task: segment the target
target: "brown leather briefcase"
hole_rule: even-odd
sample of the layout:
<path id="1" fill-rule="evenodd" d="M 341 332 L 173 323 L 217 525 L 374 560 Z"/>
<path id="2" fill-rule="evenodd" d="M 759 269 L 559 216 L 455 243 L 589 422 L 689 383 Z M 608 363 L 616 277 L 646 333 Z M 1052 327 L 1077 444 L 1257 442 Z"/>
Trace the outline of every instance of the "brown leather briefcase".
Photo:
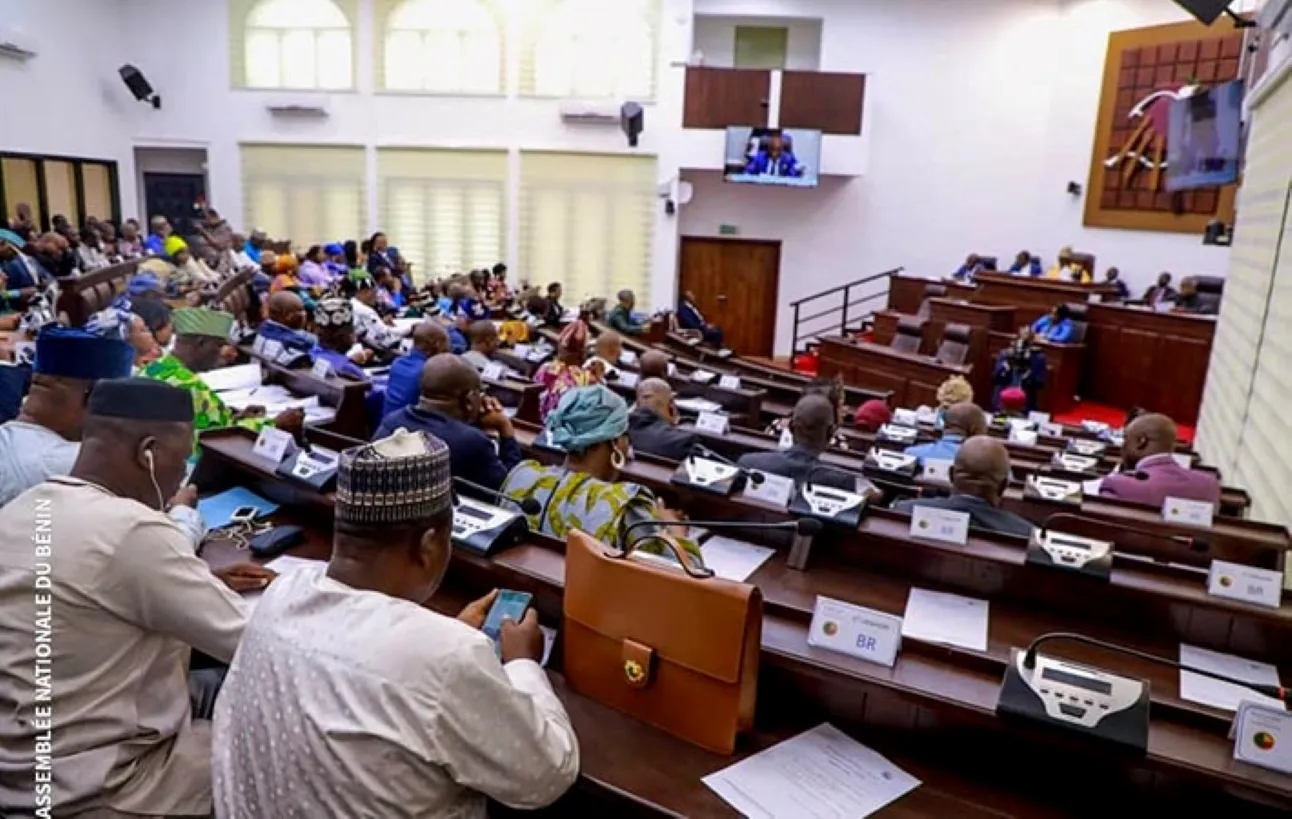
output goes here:
<path id="1" fill-rule="evenodd" d="M 681 560 L 683 569 L 632 558 L 578 530 L 568 535 L 565 566 L 563 671 L 570 688 L 710 751 L 732 754 L 738 732 L 752 726 L 761 640 L 762 598 L 757 587 L 714 577 L 711 571 L 697 566 L 674 541 L 661 537 Z"/>

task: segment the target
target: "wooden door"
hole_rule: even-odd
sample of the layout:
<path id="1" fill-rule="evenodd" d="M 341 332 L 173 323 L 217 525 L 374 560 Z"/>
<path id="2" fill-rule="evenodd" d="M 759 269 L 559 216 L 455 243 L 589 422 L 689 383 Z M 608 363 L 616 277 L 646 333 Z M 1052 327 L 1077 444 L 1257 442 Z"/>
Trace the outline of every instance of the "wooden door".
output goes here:
<path id="1" fill-rule="evenodd" d="M 773 350 L 779 282 L 780 242 L 694 237 L 683 236 L 681 242 L 679 273 L 679 294 L 689 291 L 694 295 L 696 305 L 709 323 L 719 325 L 724 333 L 724 344 L 740 355 L 771 357 Z"/>

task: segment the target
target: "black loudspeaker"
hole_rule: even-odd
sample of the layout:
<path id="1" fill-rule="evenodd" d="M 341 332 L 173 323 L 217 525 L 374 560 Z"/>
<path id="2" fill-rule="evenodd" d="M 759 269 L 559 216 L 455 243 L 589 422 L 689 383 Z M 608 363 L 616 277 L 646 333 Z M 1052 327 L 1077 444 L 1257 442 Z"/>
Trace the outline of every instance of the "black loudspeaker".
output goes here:
<path id="1" fill-rule="evenodd" d="M 638 138 L 644 129 L 644 111 L 640 104 L 633 102 L 625 102 L 621 108 L 621 128 L 627 137 L 629 146 L 634 148 L 638 146 Z"/>
<path id="2" fill-rule="evenodd" d="M 1178 4 L 1204 24 L 1211 25 L 1222 14 L 1226 11 L 1232 0 L 1175 0 Z"/>
<path id="3" fill-rule="evenodd" d="M 119 73 L 123 81 L 137 100 L 151 102 L 154 108 L 160 109 L 161 105 L 161 100 L 141 71 L 132 65 L 127 64 L 120 67 Z"/>

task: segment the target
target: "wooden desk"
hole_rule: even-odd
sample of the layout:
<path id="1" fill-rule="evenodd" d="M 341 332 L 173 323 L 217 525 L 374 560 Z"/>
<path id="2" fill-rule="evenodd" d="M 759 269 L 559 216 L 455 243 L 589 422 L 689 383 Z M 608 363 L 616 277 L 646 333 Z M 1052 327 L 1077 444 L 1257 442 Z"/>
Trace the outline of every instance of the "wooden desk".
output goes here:
<path id="1" fill-rule="evenodd" d="M 290 369 L 263 360 L 259 360 L 265 375 L 265 384 L 278 383 L 297 395 L 316 395 L 322 405 L 336 408 L 337 414 L 333 421 L 322 426 L 327 429 L 344 436 L 365 440 L 370 436 L 366 408 L 366 397 L 372 386 L 371 382 L 354 380 L 333 375 L 323 379 L 304 369 Z"/>
<path id="2" fill-rule="evenodd" d="M 894 405 L 900 407 L 926 405 L 937 406 L 937 388 L 949 377 L 956 374 L 969 378 L 973 370 L 968 366 L 946 365 L 928 357 L 900 352 L 883 346 L 851 339 L 826 338 L 821 340 L 820 357 L 820 373 L 824 376 L 841 375 L 846 383 L 874 389 L 891 391 Z"/>
<path id="3" fill-rule="evenodd" d="M 1119 407 L 1139 406 L 1168 415 L 1179 423 L 1194 424 L 1198 418 L 1216 324 L 1215 317 L 1178 313 L 1158 313 L 1148 309 L 1108 304 L 1090 304 L 1087 315 L 1087 363 L 1080 388 L 1082 395 L 1090 400 Z"/>
<path id="4" fill-rule="evenodd" d="M 515 410 L 514 419 L 535 424 L 540 423 L 540 402 L 543 389 L 539 384 L 505 378 L 501 379 L 488 379 L 481 377 L 487 393 L 497 398 L 503 406 Z"/>
<path id="5" fill-rule="evenodd" d="M 993 357 L 989 349 L 989 335 L 993 332 L 1012 333 L 1014 329 L 1014 308 L 1006 305 L 983 304 L 956 299 L 935 298 L 929 300 L 930 311 L 924 334 L 935 338 L 934 355 L 944 336 L 945 326 L 952 324 L 961 324 L 970 328 L 970 340 L 968 354 L 964 362 L 972 368 L 972 376 L 969 380 L 976 396 L 990 396 L 992 392 Z"/>
<path id="6" fill-rule="evenodd" d="M 1076 406 L 1083 366 L 1087 357 L 1086 344 L 1059 344 L 1047 341 L 1033 341 L 1046 355 L 1046 384 L 1038 397 L 1037 409 L 1054 414 L 1065 412 Z M 988 342 L 988 355 L 994 375 L 995 362 L 998 354 L 1013 342 L 1015 335 L 1010 333 L 991 333 Z M 984 407 L 989 406 L 995 387 L 989 387 L 984 399 L 979 402 Z M 990 385 L 993 379 L 989 376 L 987 380 Z M 979 395 L 975 385 L 975 397 Z"/>
<path id="7" fill-rule="evenodd" d="M 1092 294 L 1100 298 L 1117 293 L 1115 286 L 1107 284 L 1082 284 L 1041 278 L 1021 277 L 1001 273 L 983 272 L 974 277 L 978 287 L 972 300 L 988 304 L 1010 305 L 1016 308 L 1015 320 L 1019 323 L 1031 324 L 1060 304 L 1088 302 Z"/>
<path id="8" fill-rule="evenodd" d="M 944 286 L 948 297 L 952 298 L 969 299 L 976 290 L 975 285 L 959 282 L 949 279 L 925 278 L 909 275 L 895 275 L 889 278 L 889 286 L 887 308 L 898 313 L 913 315 L 918 313 L 925 297 L 925 289 L 932 285 Z"/>
<path id="9" fill-rule="evenodd" d="M 124 291 L 126 282 L 135 271 L 140 260 L 130 260 L 75 277 L 64 277 L 59 279 L 59 295 L 55 306 L 56 314 L 61 315 L 69 326 L 81 326 L 95 313 L 109 306 L 118 293 Z"/>

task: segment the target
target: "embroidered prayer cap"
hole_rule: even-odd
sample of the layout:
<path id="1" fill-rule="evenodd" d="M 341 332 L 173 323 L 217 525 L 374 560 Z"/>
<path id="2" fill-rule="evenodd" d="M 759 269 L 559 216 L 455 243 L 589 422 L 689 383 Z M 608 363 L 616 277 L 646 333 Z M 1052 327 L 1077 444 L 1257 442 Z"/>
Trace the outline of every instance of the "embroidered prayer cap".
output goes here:
<path id="1" fill-rule="evenodd" d="M 180 335 L 194 335 L 225 339 L 229 337 L 235 322 L 234 316 L 227 312 L 204 307 L 190 307 L 175 310 L 172 315 L 175 334 Z"/>
<path id="2" fill-rule="evenodd" d="M 349 300 L 342 298 L 326 298 L 319 302 L 315 309 L 314 320 L 317 327 L 324 328 L 353 327 L 353 310 Z"/>
<path id="3" fill-rule="evenodd" d="M 430 521 L 450 508 L 452 501 L 449 448 L 442 440 L 423 432 L 410 432 L 400 427 L 389 437 L 342 452 L 339 466 L 334 515 L 338 524 L 369 526 L 412 524 Z"/>
<path id="4" fill-rule="evenodd" d="M 575 353 L 579 353 L 585 350 L 589 334 L 588 324 L 581 320 L 575 320 L 569 324 L 561 331 L 558 342 L 561 347 Z"/>
<path id="5" fill-rule="evenodd" d="M 100 381 L 95 387 L 89 399 L 88 412 L 91 416 L 120 418 L 147 421 L 170 422 L 192 422 L 194 418 L 193 400 L 189 390 L 169 385 L 165 382 L 145 377 L 127 377 Z"/>
<path id="6" fill-rule="evenodd" d="M 119 335 L 104 336 L 82 329 L 52 325 L 43 329 L 36 338 L 34 372 L 52 376 L 86 380 L 114 379 L 130 376 L 134 351 Z"/>

